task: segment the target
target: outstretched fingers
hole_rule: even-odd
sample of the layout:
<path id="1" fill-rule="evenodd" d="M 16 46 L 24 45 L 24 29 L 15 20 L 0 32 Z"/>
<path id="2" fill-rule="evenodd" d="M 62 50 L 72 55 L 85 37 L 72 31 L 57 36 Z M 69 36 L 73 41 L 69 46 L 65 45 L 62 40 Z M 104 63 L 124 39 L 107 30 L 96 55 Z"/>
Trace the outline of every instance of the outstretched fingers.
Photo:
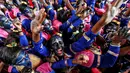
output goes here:
<path id="1" fill-rule="evenodd" d="M 40 23 L 43 24 L 41 23 L 45 20 L 47 13 L 46 15 L 45 9 L 41 9 L 41 11 L 40 9 L 41 15 L 39 19 L 39 23 Z"/>
<path id="2" fill-rule="evenodd" d="M 42 23 L 46 17 L 46 14 L 45 9 L 41 9 L 39 12 L 39 16 L 38 14 L 35 18 L 35 20 L 37 20 L 41 25 Z"/>

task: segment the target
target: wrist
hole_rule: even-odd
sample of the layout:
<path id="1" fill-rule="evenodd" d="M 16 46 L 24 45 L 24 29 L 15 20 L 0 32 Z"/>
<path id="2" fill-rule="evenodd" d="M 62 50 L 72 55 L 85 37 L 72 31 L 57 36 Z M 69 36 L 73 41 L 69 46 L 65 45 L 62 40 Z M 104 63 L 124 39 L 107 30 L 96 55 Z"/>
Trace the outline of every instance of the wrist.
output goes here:
<path id="1" fill-rule="evenodd" d="M 74 58 L 72 61 L 73 64 L 76 64 L 76 60 Z"/>

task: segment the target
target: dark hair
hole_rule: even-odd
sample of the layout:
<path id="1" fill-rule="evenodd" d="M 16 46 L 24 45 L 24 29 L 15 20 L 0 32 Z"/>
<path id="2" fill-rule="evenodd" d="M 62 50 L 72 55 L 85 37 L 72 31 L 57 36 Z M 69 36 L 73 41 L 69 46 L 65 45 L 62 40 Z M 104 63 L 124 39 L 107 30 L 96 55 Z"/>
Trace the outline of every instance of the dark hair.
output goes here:
<path id="1" fill-rule="evenodd" d="M 67 21 L 69 18 L 71 14 L 72 13 L 68 10 L 67 10 L 61 9 L 63 10 L 57 11 L 57 19 L 63 23 Z"/>
<path id="2" fill-rule="evenodd" d="M 24 10 L 27 6 L 26 4 L 21 4 L 19 5 L 19 9 L 22 13 Z"/>
<path id="3" fill-rule="evenodd" d="M 100 8 L 99 4 L 97 4 L 102 2 L 102 0 L 97 0 L 95 6 L 95 7 Z"/>
<path id="4" fill-rule="evenodd" d="M 17 56 L 20 51 L 20 47 L 0 47 L 0 60 L 2 61 L 6 64 L 10 64 L 11 65 L 15 63 L 15 60 Z"/>
<path id="5" fill-rule="evenodd" d="M 32 73 L 33 69 L 26 67 L 24 67 L 20 73 Z M 41 73 L 35 70 L 34 71 L 34 72 L 35 73 Z"/>

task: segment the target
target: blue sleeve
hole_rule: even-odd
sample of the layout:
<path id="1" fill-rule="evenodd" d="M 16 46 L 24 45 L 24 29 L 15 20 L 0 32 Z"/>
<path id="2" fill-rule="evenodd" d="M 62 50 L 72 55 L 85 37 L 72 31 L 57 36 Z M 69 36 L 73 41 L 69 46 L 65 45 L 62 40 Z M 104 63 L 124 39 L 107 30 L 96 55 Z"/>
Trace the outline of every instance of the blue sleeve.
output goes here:
<path id="1" fill-rule="evenodd" d="M 23 36 L 19 36 L 20 40 L 20 45 L 24 47 L 28 46 L 28 41 L 25 35 L 21 35 Z"/>
<path id="2" fill-rule="evenodd" d="M 93 26 L 99 21 L 101 17 L 96 14 L 95 13 L 92 17 L 91 24 L 92 22 L 92 26 Z"/>
<path id="3" fill-rule="evenodd" d="M 72 65 L 72 60 L 74 59 L 67 59 L 69 60 L 61 60 L 57 62 L 54 62 L 52 65 L 53 70 L 54 69 L 59 69 L 64 68 L 68 66 L 70 67 L 75 66 L 77 65 L 73 64 Z M 66 61 L 66 63 L 64 62 Z M 67 63 L 67 65 L 65 64 Z"/>
<path id="4" fill-rule="evenodd" d="M 36 43 L 36 42 L 33 41 L 33 43 L 34 49 L 33 47 L 34 51 L 35 52 L 42 56 L 42 57 L 46 57 L 49 56 L 49 52 L 48 49 L 41 43 L 45 40 L 41 35 L 40 37 L 40 41 Z"/>
<path id="5" fill-rule="evenodd" d="M 78 19 L 80 18 L 74 14 L 68 19 L 68 20 L 59 27 L 60 31 L 63 31 L 68 29 L 72 22 L 73 22 Z"/>
<path id="6" fill-rule="evenodd" d="M 62 5 L 63 1 L 64 0 L 58 0 L 58 5 Z"/>
<path id="7" fill-rule="evenodd" d="M 60 31 L 68 30 L 66 29 L 69 28 L 70 25 L 69 24 L 68 25 L 66 21 L 65 23 L 64 23 L 59 27 Z"/>
<path id="8" fill-rule="evenodd" d="M 75 22 L 74 21 L 68 29 L 67 32 L 70 32 L 68 33 L 73 32 L 74 26 L 76 28 L 80 26 L 82 22 L 82 21 L 79 17 L 79 20 L 78 18 Z"/>
<path id="9" fill-rule="evenodd" d="M 73 15 L 76 14 L 76 10 L 71 10 L 71 14 Z"/>
<path id="10" fill-rule="evenodd" d="M 112 67 L 115 63 L 118 57 L 120 49 L 120 47 L 116 46 L 110 46 L 109 49 L 106 54 L 102 55 L 100 55 L 100 62 L 99 60 L 100 64 L 98 67 L 103 68 L 105 68 Z M 93 62 L 93 67 L 96 66 L 97 66 L 98 60 L 98 55 L 95 55 L 94 64 Z"/>
<path id="11" fill-rule="evenodd" d="M 30 26 L 31 20 L 29 19 L 24 19 L 22 22 L 22 27 L 26 29 L 28 32 L 30 30 Z"/>
<path id="12" fill-rule="evenodd" d="M 46 7 L 48 11 L 50 19 L 51 20 L 53 20 L 55 15 L 55 13 L 53 7 L 49 5 L 49 6 Z"/>
<path id="13" fill-rule="evenodd" d="M 98 34 L 94 34 L 90 29 L 88 32 L 84 33 L 82 37 L 76 42 L 75 41 L 72 45 L 72 49 L 74 52 L 78 52 L 82 51 L 87 48 L 90 47 L 91 44 L 94 40 L 97 35 Z"/>

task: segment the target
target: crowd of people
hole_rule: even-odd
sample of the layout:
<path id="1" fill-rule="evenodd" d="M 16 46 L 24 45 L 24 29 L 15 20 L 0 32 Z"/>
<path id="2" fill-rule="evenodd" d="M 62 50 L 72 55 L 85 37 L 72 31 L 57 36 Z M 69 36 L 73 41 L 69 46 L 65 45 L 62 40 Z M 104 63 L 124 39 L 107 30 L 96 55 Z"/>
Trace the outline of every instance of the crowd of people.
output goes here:
<path id="1" fill-rule="evenodd" d="M 130 71 L 130 21 L 129 23 L 130 17 L 130 0 L 1 0 L 0 3 L 0 72 L 3 73 L 129 73 Z"/>

